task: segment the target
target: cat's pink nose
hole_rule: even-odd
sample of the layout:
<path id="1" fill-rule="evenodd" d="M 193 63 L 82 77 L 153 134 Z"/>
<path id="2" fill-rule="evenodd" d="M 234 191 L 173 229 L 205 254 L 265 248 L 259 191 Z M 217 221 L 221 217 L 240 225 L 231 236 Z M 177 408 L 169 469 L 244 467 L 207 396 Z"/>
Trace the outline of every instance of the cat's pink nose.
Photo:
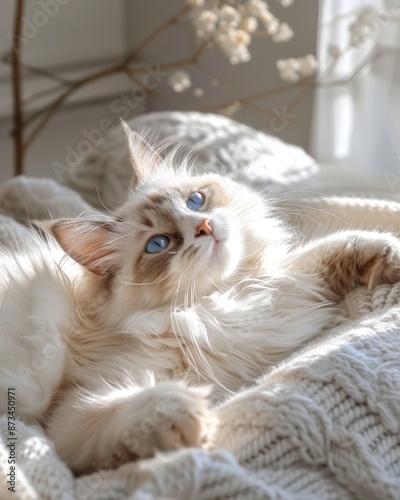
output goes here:
<path id="1" fill-rule="evenodd" d="M 212 235 L 213 233 L 213 229 L 211 223 L 211 221 L 206 219 L 200 224 L 196 227 L 196 231 L 195 235 L 196 237 L 204 235 Z"/>

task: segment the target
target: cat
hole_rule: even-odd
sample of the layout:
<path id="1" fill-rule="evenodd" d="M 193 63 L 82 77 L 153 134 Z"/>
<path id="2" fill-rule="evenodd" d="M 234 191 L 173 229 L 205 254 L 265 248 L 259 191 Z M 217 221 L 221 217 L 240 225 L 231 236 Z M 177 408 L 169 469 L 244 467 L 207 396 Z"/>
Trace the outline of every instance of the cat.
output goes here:
<path id="1" fill-rule="evenodd" d="M 371 287 L 400 280 L 400 241 L 390 233 L 354 230 L 341 232 L 301 245 L 268 200 L 243 185 L 216 174 L 196 174 L 187 160 L 177 160 L 177 154 L 160 155 L 141 137 L 125 126 L 133 172 L 128 199 L 112 214 L 94 219 L 65 219 L 35 222 L 51 238 L 32 238 L 28 247 L 12 253 L 3 248 L 0 260 L 0 299 L 10 290 L 29 298 L 32 317 L 44 318 L 44 333 L 33 335 L 32 330 L 25 334 L 34 352 L 53 347 L 43 366 L 15 373 L 2 369 L 0 388 L 16 386 L 19 418 L 41 425 L 55 444 L 59 456 L 78 474 L 152 456 L 157 450 L 166 451 L 188 446 L 209 448 L 218 425 L 212 405 L 238 389 L 251 385 L 261 374 L 325 329 L 336 313 L 336 303 L 351 289 L 360 285 Z"/>

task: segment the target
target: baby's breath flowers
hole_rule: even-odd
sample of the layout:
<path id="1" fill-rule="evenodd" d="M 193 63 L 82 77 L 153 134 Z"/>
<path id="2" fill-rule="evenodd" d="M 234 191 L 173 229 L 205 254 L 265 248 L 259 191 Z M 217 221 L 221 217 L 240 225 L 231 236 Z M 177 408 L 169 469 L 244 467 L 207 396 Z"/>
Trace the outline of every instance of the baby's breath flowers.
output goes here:
<path id="1" fill-rule="evenodd" d="M 360 11 L 355 21 L 349 26 L 350 36 L 350 46 L 357 48 L 362 46 L 369 41 L 373 41 L 379 34 L 381 27 L 380 19 L 385 17 L 385 13 L 372 7 L 366 7 Z"/>
<path id="2" fill-rule="evenodd" d="M 287 82 L 292 83 L 296 82 L 303 79 L 312 77 L 315 75 L 317 68 L 317 62 L 314 55 L 311 54 L 304 57 L 284 59 L 278 60 L 276 64 L 280 75 L 281 79 Z"/>
<path id="3" fill-rule="evenodd" d="M 287 23 L 281 23 L 278 28 L 278 29 L 272 36 L 272 40 L 275 42 L 285 42 L 290 40 L 293 36 L 293 32 L 290 27 Z"/>
<path id="4" fill-rule="evenodd" d="M 237 30 L 228 30 L 219 32 L 215 37 L 215 42 L 222 52 L 229 57 L 229 59 L 232 64 L 236 64 L 248 61 L 251 57 L 248 48 L 251 41 L 251 37 L 250 34 L 243 30 L 239 29 Z"/>
<path id="5" fill-rule="evenodd" d="M 175 92 L 180 93 L 184 91 L 191 86 L 191 79 L 189 73 L 183 70 L 177 70 L 171 74 L 168 80 L 169 85 L 170 85 Z"/>
<path id="6" fill-rule="evenodd" d="M 287 23 L 281 23 L 271 12 L 267 3 L 263 0 L 248 0 L 244 1 L 234 0 L 227 2 L 223 0 L 187 0 L 187 4 L 192 9 L 189 18 L 195 29 L 197 37 L 201 40 L 206 40 L 221 50 L 228 58 L 233 65 L 249 61 L 251 57 L 249 49 L 253 36 L 264 34 L 271 36 L 273 42 L 284 42 L 292 39 L 293 33 Z M 290 5 L 291 0 L 280 0 L 281 4 L 285 6 Z"/>
<path id="7" fill-rule="evenodd" d="M 282 22 L 272 13 L 268 4 L 263 0 L 186 0 L 190 12 L 188 18 L 195 31 L 197 39 L 202 42 L 206 42 L 207 47 L 214 47 L 218 49 L 229 59 L 230 63 L 235 65 L 249 61 L 251 57 L 250 46 L 254 36 L 268 36 L 274 43 L 288 42 L 294 35 L 292 30 L 286 22 Z M 314 55 L 308 55 L 304 57 L 277 60 L 277 69 L 282 80 L 292 83 L 314 76 L 317 68 L 317 63 Z M 191 86 L 190 76 L 186 71 L 178 70 L 169 77 L 169 83 L 175 92 L 181 93 Z M 277 0 L 284 7 L 290 6 L 294 0 Z M 194 95 L 201 98 L 204 94 L 203 89 L 195 88 Z M 229 115 L 237 106 L 225 110 Z"/>
<path id="8" fill-rule="evenodd" d="M 198 87 L 199 88 L 195 88 L 193 92 L 196 97 L 198 98 L 202 98 L 204 96 L 204 92 L 203 89 L 202 89 Z"/>
<path id="9" fill-rule="evenodd" d="M 240 28 L 250 34 L 254 33 L 257 29 L 258 25 L 258 21 L 256 17 L 252 16 L 248 16 L 243 18 L 240 24 Z"/>

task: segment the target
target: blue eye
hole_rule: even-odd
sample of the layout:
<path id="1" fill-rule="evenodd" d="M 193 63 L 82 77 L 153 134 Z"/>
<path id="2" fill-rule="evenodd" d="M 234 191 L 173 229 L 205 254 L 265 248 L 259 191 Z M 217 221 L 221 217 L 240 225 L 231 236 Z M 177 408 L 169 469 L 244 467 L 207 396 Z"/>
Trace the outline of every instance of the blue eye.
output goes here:
<path id="1" fill-rule="evenodd" d="M 203 205 L 205 200 L 204 196 L 199 192 L 193 192 L 188 198 L 186 202 L 186 206 L 191 210 L 196 211 L 200 209 Z"/>
<path id="2" fill-rule="evenodd" d="M 147 244 L 145 249 L 146 253 L 155 254 L 155 253 L 159 253 L 163 251 L 169 246 L 170 240 L 167 236 L 163 235 L 157 235 L 150 239 Z"/>

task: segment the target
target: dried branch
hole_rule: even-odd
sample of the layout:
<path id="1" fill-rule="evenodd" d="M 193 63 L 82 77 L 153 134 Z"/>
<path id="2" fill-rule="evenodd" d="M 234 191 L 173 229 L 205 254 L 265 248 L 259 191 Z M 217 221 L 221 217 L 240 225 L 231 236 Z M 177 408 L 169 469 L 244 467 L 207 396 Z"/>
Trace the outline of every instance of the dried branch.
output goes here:
<path id="1" fill-rule="evenodd" d="M 370 54 L 366 57 L 347 75 L 338 79 L 330 81 L 302 80 L 294 83 L 276 87 L 263 92 L 251 95 L 247 97 L 239 98 L 235 98 L 222 104 L 202 108 L 200 111 L 205 112 L 214 112 L 218 113 L 221 110 L 233 105 L 238 104 L 243 107 L 246 107 L 260 113 L 267 114 L 267 111 L 251 103 L 269 98 L 276 95 L 289 92 L 293 90 L 302 88 L 305 90 L 292 103 L 287 106 L 287 109 L 290 110 L 299 105 L 305 98 L 310 90 L 317 88 L 334 87 L 344 85 L 350 82 L 360 74 L 362 70 L 378 61 L 382 54 L 379 50 Z M 271 115 L 274 113 L 268 113 Z"/>
<path id="2" fill-rule="evenodd" d="M 233 86 L 229 83 L 225 81 L 221 78 L 219 74 L 210 68 L 198 62 L 196 66 L 214 79 L 218 81 L 218 85 L 224 89 L 227 94 L 232 96 L 236 102 L 238 99 L 238 97 L 236 92 Z"/>
<path id="3" fill-rule="evenodd" d="M 190 8 L 186 5 L 169 19 L 163 23 L 145 38 L 134 51 L 130 53 L 125 60 L 126 64 L 127 64 L 138 58 L 145 49 L 150 45 L 164 32 L 179 21 L 183 17 L 189 12 Z"/>
<path id="4" fill-rule="evenodd" d="M 20 54 L 22 23 L 25 4 L 25 0 L 18 0 L 16 8 L 14 30 L 14 35 L 12 45 L 12 82 L 13 92 L 14 114 L 14 127 L 12 132 L 14 137 L 15 171 L 15 175 L 19 175 L 23 173 L 24 156 L 23 135 L 23 109 L 21 97 L 22 92 L 21 91 L 22 82 L 21 77 L 21 71 Z"/>
<path id="5" fill-rule="evenodd" d="M 179 106 L 179 103 L 171 98 L 165 95 L 160 93 L 153 89 L 149 89 L 144 85 L 142 81 L 133 74 L 127 71 L 127 75 L 130 80 L 139 86 L 157 99 L 163 102 L 165 102 L 172 106 L 177 107 Z"/>

